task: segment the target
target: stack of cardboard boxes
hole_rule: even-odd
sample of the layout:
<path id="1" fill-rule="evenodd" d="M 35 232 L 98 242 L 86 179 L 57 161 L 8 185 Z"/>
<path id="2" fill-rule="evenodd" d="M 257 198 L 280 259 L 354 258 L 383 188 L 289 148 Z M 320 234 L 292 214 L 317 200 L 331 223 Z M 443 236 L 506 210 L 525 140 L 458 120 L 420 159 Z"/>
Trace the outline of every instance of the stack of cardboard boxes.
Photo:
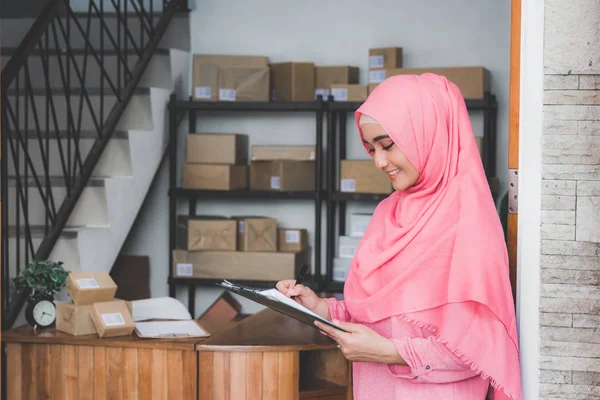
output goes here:
<path id="1" fill-rule="evenodd" d="M 188 189 L 215 190 L 226 190 L 243 189 L 248 187 L 248 136 L 243 134 L 210 134 L 187 134 L 186 139 L 186 157 L 182 172 L 182 187 Z"/>
<path id="2" fill-rule="evenodd" d="M 98 271 L 90 272 L 71 272 L 67 278 L 66 287 L 67 291 L 73 302 L 56 302 L 56 330 L 77 336 L 97 334 L 101 337 L 108 337 L 130 335 L 134 331 L 131 303 L 121 300 L 115 299 L 115 294 L 117 290 L 117 286 L 107 272 Z"/>
<path id="3" fill-rule="evenodd" d="M 296 277 L 297 272 L 309 259 L 308 235 L 305 229 L 281 229 L 274 218 L 250 215 L 216 216 L 178 216 L 176 238 L 177 249 L 173 251 L 173 275 L 177 277 L 222 279 L 263 280 L 271 281 Z M 247 135 L 237 134 L 201 134 L 193 133 L 187 135 L 186 162 L 183 167 L 182 187 L 190 189 L 207 190 L 231 190 L 249 188 L 253 190 L 276 191 L 315 191 L 315 146 L 253 146 L 248 180 L 248 160 L 249 148 Z"/>

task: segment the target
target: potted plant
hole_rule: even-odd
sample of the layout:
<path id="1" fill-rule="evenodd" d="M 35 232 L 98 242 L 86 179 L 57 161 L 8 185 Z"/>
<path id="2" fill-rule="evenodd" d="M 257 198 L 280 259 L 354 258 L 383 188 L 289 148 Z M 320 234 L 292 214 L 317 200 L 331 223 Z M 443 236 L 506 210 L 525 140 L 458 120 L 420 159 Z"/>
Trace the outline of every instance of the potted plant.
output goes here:
<path id="1" fill-rule="evenodd" d="M 51 326 L 55 322 L 56 316 L 56 308 L 53 300 L 55 294 L 60 292 L 61 288 L 65 285 L 69 272 L 62 267 L 63 262 L 59 261 L 38 260 L 34 260 L 14 279 L 14 287 L 18 292 L 29 291 L 27 300 L 28 304 L 25 311 L 25 316 L 28 322 L 31 326 L 43 328 Z"/>

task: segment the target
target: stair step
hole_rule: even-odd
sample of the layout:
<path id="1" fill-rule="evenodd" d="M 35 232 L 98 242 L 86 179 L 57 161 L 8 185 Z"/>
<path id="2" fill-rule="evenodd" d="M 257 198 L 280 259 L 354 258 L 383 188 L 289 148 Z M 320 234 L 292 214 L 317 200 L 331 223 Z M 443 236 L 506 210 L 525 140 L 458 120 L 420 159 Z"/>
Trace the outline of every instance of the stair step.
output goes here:
<path id="1" fill-rule="evenodd" d="M 64 177 L 58 176 L 50 176 L 49 179 L 51 187 L 66 187 L 66 185 Z M 105 179 L 101 178 L 97 178 L 91 177 L 87 182 L 86 186 L 91 187 L 104 187 L 105 183 Z M 17 182 L 17 178 L 13 176 L 9 176 L 7 179 L 7 183 L 9 187 L 16 187 Z M 35 180 L 31 177 L 27 177 L 27 187 L 37 187 Z M 41 184 L 45 187 L 45 177 L 38 177 Z"/>
<path id="2" fill-rule="evenodd" d="M 46 230 L 45 226 L 41 225 L 31 225 L 29 228 L 32 237 L 37 238 L 42 238 L 46 236 Z M 82 227 L 65 227 L 61 233 L 61 237 L 69 239 L 76 239 L 78 232 Z M 9 237 L 16 237 L 17 233 L 17 226 L 12 225 L 8 227 L 8 233 Z M 20 225 L 19 229 L 19 233 L 22 238 L 25 233 L 25 227 Z"/>

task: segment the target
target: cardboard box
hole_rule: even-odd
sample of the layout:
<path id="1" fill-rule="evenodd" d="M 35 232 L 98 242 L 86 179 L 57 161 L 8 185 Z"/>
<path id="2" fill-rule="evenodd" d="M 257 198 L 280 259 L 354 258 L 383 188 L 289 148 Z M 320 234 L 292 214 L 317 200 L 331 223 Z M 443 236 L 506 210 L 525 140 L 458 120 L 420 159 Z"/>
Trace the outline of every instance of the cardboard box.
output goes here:
<path id="1" fill-rule="evenodd" d="M 391 181 L 387 175 L 376 167 L 372 160 L 341 160 L 340 188 L 340 192 L 366 193 L 385 194 L 391 193 L 393 189 Z"/>
<path id="2" fill-rule="evenodd" d="M 315 162 L 311 161 L 276 160 L 274 161 L 260 161 L 252 162 L 250 166 L 250 189 L 255 190 L 295 191 L 315 191 Z"/>
<path id="3" fill-rule="evenodd" d="M 306 161 L 311 161 L 316 159 L 315 146 L 304 146 L 300 145 L 292 146 L 278 146 L 271 145 L 267 146 L 252 146 L 252 150 L 251 161 L 287 160 Z"/>
<path id="4" fill-rule="evenodd" d="M 125 301 L 117 300 L 116 301 L 95 303 L 91 306 L 90 315 L 98 334 L 101 338 L 108 337 L 122 336 L 131 335 L 135 326 L 132 318 L 130 309 L 127 305 Z"/>
<path id="5" fill-rule="evenodd" d="M 340 84 L 340 85 L 330 85 L 331 94 L 335 101 L 344 101 L 355 102 L 366 101 L 368 94 L 368 89 L 367 85 L 363 85 L 355 84 L 344 85 Z"/>
<path id="6" fill-rule="evenodd" d="M 287 62 L 283 63 L 277 63 L 271 64 L 271 101 L 312 101 L 314 97 L 315 79 L 315 67 L 314 63 L 304 62 Z"/>
<path id="7" fill-rule="evenodd" d="M 330 86 L 338 84 L 359 84 L 359 68 L 350 66 L 317 66 L 315 69 L 315 99 L 318 95 L 322 95 L 324 100 L 327 100 L 330 93 Z"/>
<path id="8" fill-rule="evenodd" d="M 483 99 L 485 92 L 490 90 L 491 84 L 490 71 L 482 67 L 448 67 L 446 68 L 410 68 L 388 69 L 374 71 L 370 71 L 369 76 L 369 83 L 379 83 L 388 78 L 395 75 L 411 74 L 420 75 L 429 72 L 444 76 L 453 83 L 457 85 L 465 99 Z"/>
<path id="9" fill-rule="evenodd" d="M 244 165 L 203 164 L 193 164 L 187 163 L 183 165 L 182 174 L 182 187 L 188 189 L 213 190 L 225 190 L 244 189 L 248 187 L 248 167 Z"/>
<path id="10" fill-rule="evenodd" d="M 193 99 L 203 101 L 214 101 L 219 100 L 219 83 L 221 75 L 229 73 L 223 69 L 228 68 L 237 68 L 253 70 L 261 70 L 268 69 L 268 57 L 260 56 L 217 55 L 194 55 L 193 62 Z M 223 80 L 231 82 L 237 73 L 236 71 L 229 71 L 233 74 Z M 257 83 L 249 81 L 247 85 L 252 86 Z M 259 74 L 264 79 L 265 71 Z M 267 80 L 269 74 L 267 70 Z"/>
<path id="11" fill-rule="evenodd" d="M 267 67 L 259 68 L 237 67 L 219 67 L 218 80 L 218 100 L 223 101 L 269 101 L 270 95 L 270 69 Z"/>
<path id="12" fill-rule="evenodd" d="M 233 218 L 237 221 L 238 243 L 238 250 L 245 252 L 277 252 L 277 223 L 275 219 L 266 217 L 244 216 L 234 216 Z"/>
<path id="13" fill-rule="evenodd" d="M 95 335 L 97 332 L 90 315 L 91 305 L 77 305 L 66 302 L 62 302 L 56 301 L 56 330 L 75 336 L 88 335 Z"/>
<path id="14" fill-rule="evenodd" d="M 369 69 L 378 69 L 401 68 L 403 65 L 403 49 L 400 47 L 386 47 L 384 48 L 373 48 L 369 49 Z"/>
<path id="15" fill-rule="evenodd" d="M 278 229 L 278 251 L 283 252 L 296 252 L 301 251 L 308 248 L 308 234 L 306 229 L 289 229 Z"/>
<path id="16" fill-rule="evenodd" d="M 222 164 L 233 164 L 244 165 L 248 164 L 248 135 L 242 134 L 199 134 L 194 133 L 186 135 L 186 162 L 191 163 Z"/>
<path id="17" fill-rule="evenodd" d="M 69 273 L 65 286 L 67 292 L 75 305 L 85 305 L 99 302 L 110 301 L 114 299 L 117 290 L 117 286 L 107 271 L 91 271 L 89 272 L 73 272 Z"/>
<path id="18" fill-rule="evenodd" d="M 358 213 L 353 213 L 350 217 L 350 236 L 355 237 L 362 237 L 368 226 L 372 218 L 372 214 Z"/>
<path id="19" fill-rule="evenodd" d="M 192 251 L 211 250 L 236 251 L 237 247 L 237 222 L 234 220 L 216 216 L 178 216 L 177 233 L 177 238 L 178 248 Z"/>
<path id="20" fill-rule="evenodd" d="M 198 319 L 201 321 L 233 321 L 238 317 L 241 310 L 241 305 L 233 296 L 230 292 L 223 291 L 221 295 L 214 301 Z"/>
<path id="21" fill-rule="evenodd" d="M 334 281 L 343 282 L 346 280 L 348 272 L 351 266 L 352 262 L 352 258 L 333 258 L 332 279 Z"/>
<path id="22" fill-rule="evenodd" d="M 295 279 L 303 264 L 310 261 L 310 248 L 300 252 L 293 253 L 285 252 L 223 252 L 213 251 L 191 252 L 180 250 L 173 250 L 173 276 L 180 278 L 197 278 L 263 281 L 275 281 L 289 279 Z"/>
<path id="23" fill-rule="evenodd" d="M 362 238 L 360 237 L 344 236 L 340 236 L 338 242 L 338 258 L 353 258 L 356 252 L 358 246 Z"/>

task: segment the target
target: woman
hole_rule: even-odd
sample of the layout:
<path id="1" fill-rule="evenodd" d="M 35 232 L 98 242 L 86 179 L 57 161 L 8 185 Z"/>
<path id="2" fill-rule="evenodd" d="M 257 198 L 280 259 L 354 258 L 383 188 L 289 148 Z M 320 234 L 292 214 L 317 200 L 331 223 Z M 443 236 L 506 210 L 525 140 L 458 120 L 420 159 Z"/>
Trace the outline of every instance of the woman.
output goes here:
<path id="1" fill-rule="evenodd" d="M 394 76 L 379 85 L 355 114 L 361 140 L 378 168 L 388 175 L 395 191 L 378 205 L 353 260 L 344 288 L 344 301 L 320 298 L 308 288 L 291 280 L 277 282 L 277 288 L 314 312 L 344 328 L 348 333 L 317 323 L 317 327 L 335 339 L 347 359 L 353 361 L 353 386 L 356 400 L 378 399 L 437 399 L 484 400 L 489 390 L 494 399 L 521 399 L 518 347 L 513 301 L 508 275 L 508 261 L 502 228 L 493 203 L 464 101 L 457 86 L 437 74 Z"/>

